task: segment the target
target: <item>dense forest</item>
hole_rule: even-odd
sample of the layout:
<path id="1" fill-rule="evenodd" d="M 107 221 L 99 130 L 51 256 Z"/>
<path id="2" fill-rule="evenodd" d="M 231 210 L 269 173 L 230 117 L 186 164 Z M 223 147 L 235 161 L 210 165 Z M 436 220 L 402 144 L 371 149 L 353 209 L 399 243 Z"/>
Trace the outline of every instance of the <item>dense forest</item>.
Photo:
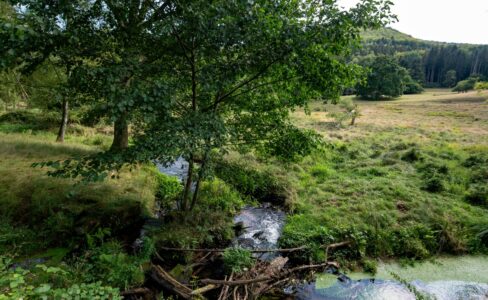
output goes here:
<path id="1" fill-rule="evenodd" d="M 426 87 L 452 87 L 459 81 L 464 80 L 471 76 L 479 76 L 483 81 L 488 75 L 488 46 L 484 45 L 475 45 L 444 43 L 419 40 L 390 28 L 384 28 L 379 30 L 366 32 L 363 33 L 363 47 L 356 51 L 356 56 L 364 58 L 373 55 L 393 55 L 397 57 L 401 65 L 409 70 L 412 77 L 421 83 Z"/>

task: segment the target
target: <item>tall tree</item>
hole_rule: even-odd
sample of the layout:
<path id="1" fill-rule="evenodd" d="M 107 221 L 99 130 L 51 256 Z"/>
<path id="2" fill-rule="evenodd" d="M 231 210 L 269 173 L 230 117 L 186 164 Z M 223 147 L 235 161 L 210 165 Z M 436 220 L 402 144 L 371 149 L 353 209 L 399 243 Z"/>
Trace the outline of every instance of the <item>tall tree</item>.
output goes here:
<path id="1" fill-rule="evenodd" d="M 350 86 L 361 77 L 360 67 L 346 62 L 345 57 L 358 42 L 360 29 L 379 26 L 391 18 L 389 1 L 363 0 L 354 9 L 342 11 L 334 1 L 290 1 L 286 0 L 228 1 L 224 0 L 171 2 L 167 9 L 168 15 L 154 24 L 149 34 L 150 47 L 142 47 L 144 55 L 132 60 L 131 73 L 141 67 L 145 68 L 153 60 L 165 63 L 161 69 L 153 68 L 153 76 L 143 80 L 125 81 L 128 85 L 137 87 L 137 93 L 129 99 L 114 91 L 128 105 L 131 100 L 135 112 L 134 145 L 118 155 L 110 154 L 87 158 L 80 163 L 69 162 L 60 170 L 52 172 L 53 175 L 73 176 L 90 174 L 96 179 L 105 177 L 110 170 L 126 163 L 153 160 L 168 163 L 181 156 L 189 161 L 189 168 L 180 207 L 183 211 L 196 206 L 201 181 L 207 173 L 212 151 L 255 149 L 290 159 L 297 153 L 305 155 L 316 137 L 293 126 L 288 117 L 290 110 L 307 104 L 310 100 L 318 98 L 330 99 L 337 98 L 345 87 Z M 102 90 L 106 84 L 102 77 L 89 75 L 101 71 L 86 67 L 80 69 L 78 82 L 85 82 L 87 77 L 93 79 L 92 90 Z M 120 65 L 103 70 L 109 72 Z"/>
<path id="2" fill-rule="evenodd" d="M 377 56 L 372 63 L 368 66 L 370 70 L 366 81 L 358 85 L 357 92 L 360 97 L 367 100 L 378 100 L 396 98 L 402 95 L 406 88 L 406 84 L 412 81 L 406 69 L 402 67 L 394 57 L 390 56 Z"/>

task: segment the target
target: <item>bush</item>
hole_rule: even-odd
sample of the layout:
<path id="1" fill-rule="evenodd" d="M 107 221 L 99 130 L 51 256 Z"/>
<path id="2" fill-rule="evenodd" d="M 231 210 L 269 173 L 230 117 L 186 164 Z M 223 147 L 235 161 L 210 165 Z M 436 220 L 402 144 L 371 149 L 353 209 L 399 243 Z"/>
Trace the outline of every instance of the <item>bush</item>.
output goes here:
<path id="1" fill-rule="evenodd" d="M 476 82 L 475 89 L 478 90 L 488 90 L 488 82 L 478 82 L 477 84 Z"/>
<path id="2" fill-rule="evenodd" d="M 479 78 L 471 77 L 469 79 L 458 82 L 456 86 L 453 89 L 454 92 L 466 92 L 474 89 L 476 84 Z"/>
<path id="3" fill-rule="evenodd" d="M 223 254 L 224 265 L 229 272 L 239 273 L 243 271 L 247 268 L 248 269 L 253 266 L 254 262 L 255 262 L 250 251 L 246 249 L 240 248 L 227 248 Z"/>
<path id="4" fill-rule="evenodd" d="M 178 178 L 164 174 L 156 170 L 154 173 L 156 178 L 158 187 L 156 193 L 156 198 L 161 201 L 161 205 L 166 209 L 170 209 L 173 207 L 174 203 L 183 190 L 183 187 Z"/>
<path id="5" fill-rule="evenodd" d="M 420 83 L 417 82 L 413 80 L 408 80 L 405 85 L 404 94 L 421 94 L 424 90 Z"/>
<path id="6" fill-rule="evenodd" d="M 244 202 L 240 196 L 240 194 L 230 186 L 224 182 L 216 178 L 215 180 L 203 182 L 199 196 L 200 205 L 205 209 L 216 211 L 220 211 L 228 215 L 233 215 L 239 211 L 244 205 Z"/>
<path id="7" fill-rule="evenodd" d="M 343 122 L 347 120 L 351 120 L 349 125 L 353 126 L 354 125 L 356 120 L 360 115 L 359 106 L 356 104 L 354 102 L 351 98 L 341 98 L 338 103 L 338 105 L 340 109 L 340 111 L 331 114 L 331 115 L 336 121 L 338 127 L 342 127 L 343 126 Z"/>
<path id="8" fill-rule="evenodd" d="M 293 126 L 283 126 L 280 130 L 281 132 L 266 141 L 264 146 L 260 152 L 266 155 L 273 156 L 285 161 L 298 161 L 304 157 L 309 155 L 322 143 L 322 138 L 316 131 L 297 128 Z"/>
<path id="9" fill-rule="evenodd" d="M 378 266 L 377 262 L 375 260 L 365 259 L 362 261 L 362 265 L 364 272 L 369 273 L 373 275 L 376 275 Z"/>

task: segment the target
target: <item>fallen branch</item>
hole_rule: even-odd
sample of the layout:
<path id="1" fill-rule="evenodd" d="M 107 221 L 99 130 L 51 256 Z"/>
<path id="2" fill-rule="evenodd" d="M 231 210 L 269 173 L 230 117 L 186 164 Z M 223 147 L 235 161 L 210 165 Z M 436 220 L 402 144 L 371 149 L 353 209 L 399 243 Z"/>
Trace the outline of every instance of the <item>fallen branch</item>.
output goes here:
<path id="1" fill-rule="evenodd" d="M 225 285 L 221 292 L 221 294 L 219 296 L 218 300 L 223 300 L 227 299 L 228 289 L 229 291 L 229 286 L 227 285 Z M 233 281 L 232 280 L 234 273 L 232 272 L 229 278 L 229 281 Z M 226 278 L 225 279 L 226 281 Z"/>
<path id="2" fill-rule="evenodd" d="M 328 262 L 320 264 L 301 266 L 293 268 L 288 270 L 284 270 L 281 274 L 273 276 L 264 276 L 251 279 L 228 281 L 224 280 L 204 279 L 200 281 L 205 284 L 225 285 L 232 286 L 245 285 L 255 283 L 268 281 L 273 280 L 278 280 L 287 276 L 292 273 L 307 270 L 314 269 L 318 269 L 332 266 L 336 268 L 338 267 L 338 264 L 334 262 Z"/>
<path id="3" fill-rule="evenodd" d="M 325 246 L 322 247 L 325 248 L 325 260 L 329 259 L 328 258 L 329 250 L 350 245 L 353 242 L 351 241 L 343 241 L 345 242 L 336 243 Z"/>
<path id="4" fill-rule="evenodd" d="M 196 295 L 200 295 L 205 293 L 211 290 L 215 289 L 219 287 L 218 285 L 209 284 L 201 288 L 196 289 L 191 292 L 190 295 L 194 296 Z"/>
<path id="5" fill-rule="evenodd" d="M 198 248 L 194 249 L 186 248 L 179 248 L 163 247 L 159 247 L 159 249 L 168 251 L 185 252 L 224 252 L 227 250 L 225 249 L 204 249 Z M 263 253 L 276 252 L 280 252 L 285 253 L 298 251 L 303 250 L 309 248 L 305 246 L 301 246 L 301 247 L 292 248 L 280 249 L 268 249 L 254 250 L 250 250 L 251 253 Z"/>
<path id="6" fill-rule="evenodd" d="M 159 266 L 155 265 L 152 265 L 152 272 L 151 277 L 157 282 L 161 285 L 168 289 L 172 291 L 184 299 L 191 299 L 192 290 L 175 279 L 172 276 Z"/>

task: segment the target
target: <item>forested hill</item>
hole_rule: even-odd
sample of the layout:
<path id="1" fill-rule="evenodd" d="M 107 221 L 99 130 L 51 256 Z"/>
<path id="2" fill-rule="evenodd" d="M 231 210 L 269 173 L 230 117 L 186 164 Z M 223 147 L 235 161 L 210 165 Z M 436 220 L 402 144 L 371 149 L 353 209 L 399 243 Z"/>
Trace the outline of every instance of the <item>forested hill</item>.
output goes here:
<path id="1" fill-rule="evenodd" d="M 399 60 L 400 64 L 409 70 L 413 78 L 428 87 L 453 87 L 457 81 L 463 80 L 471 76 L 476 76 L 488 78 L 488 45 L 477 45 L 448 43 L 420 40 L 391 28 L 384 28 L 379 30 L 363 32 L 363 48 L 358 50 L 356 54 L 360 59 L 374 55 L 395 55 Z"/>

